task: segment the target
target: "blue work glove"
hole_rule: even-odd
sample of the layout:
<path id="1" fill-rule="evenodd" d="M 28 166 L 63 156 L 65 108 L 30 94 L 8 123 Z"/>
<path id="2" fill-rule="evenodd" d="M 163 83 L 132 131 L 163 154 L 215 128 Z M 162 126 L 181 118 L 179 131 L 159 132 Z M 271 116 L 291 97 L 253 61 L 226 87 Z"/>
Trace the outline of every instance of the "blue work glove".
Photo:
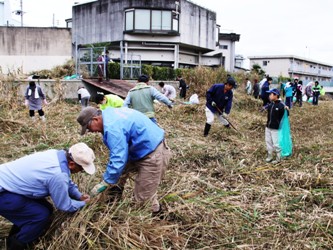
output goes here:
<path id="1" fill-rule="evenodd" d="M 216 104 L 213 100 L 211 104 L 213 107 L 216 107 Z"/>
<path id="2" fill-rule="evenodd" d="M 95 196 L 104 191 L 108 188 L 109 184 L 107 183 L 103 180 L 103 181 L 99 183 L 94 186 L 90 193 L 91 196 Z"/>

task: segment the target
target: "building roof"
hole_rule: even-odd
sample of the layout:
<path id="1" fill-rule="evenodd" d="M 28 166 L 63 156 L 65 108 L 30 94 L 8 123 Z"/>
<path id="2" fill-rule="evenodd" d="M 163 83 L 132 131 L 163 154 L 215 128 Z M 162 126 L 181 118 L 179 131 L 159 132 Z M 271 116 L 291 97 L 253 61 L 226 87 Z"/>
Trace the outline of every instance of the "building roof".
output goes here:
<path id="1" fill-rule="evenodd" d="M 84 1 L 76 2 L 75 2 L 73 6 L 77 6 L 90 3 L 94 2 L 98 2 L 98 0 L 82 0 Z"/>
<path id="2" fill-rule="evenodd" d="M 233 42 L 237 41 L 237 43 L 240 39 L 240 34 L 232 33 L 219 33 L 219 40 L 228 40 Z"/>
<path id="3" fill-rule="evenodd" d="M 212 12 L 216 14 L 216 11 L 214 11 L 206 7 L 203 7 L 203 6 L 196 3 L 190 0 L 184 0 L 194 5 L 206 10 Z"/>
<path id="4" fill-rule="evenodd" d="M 318 64 L 326 66 L 333 67 L 333 65 L 331 64 L 326 63 L 310 59 L 311 58 L 307 58 L 293 55 L 270 55 L 266 56 L 249 56 L 247 57 L 251 60 L 260 59 L 295 59 L 308 62 L 311 63 Z"/>

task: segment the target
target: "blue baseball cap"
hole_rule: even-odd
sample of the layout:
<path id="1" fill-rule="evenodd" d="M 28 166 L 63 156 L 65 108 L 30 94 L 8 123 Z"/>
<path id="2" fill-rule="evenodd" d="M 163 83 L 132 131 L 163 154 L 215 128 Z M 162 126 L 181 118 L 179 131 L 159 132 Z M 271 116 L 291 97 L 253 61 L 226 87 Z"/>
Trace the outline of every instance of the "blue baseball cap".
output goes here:
<path id="1" fill-rule="evenodd" d="M 269 93 L 272 93 L 276 95 L 280 96 L 280 91 L 278 89 L 274 88 L 275 89 L 272 89 L 268 91 L 265 92 Z"/>

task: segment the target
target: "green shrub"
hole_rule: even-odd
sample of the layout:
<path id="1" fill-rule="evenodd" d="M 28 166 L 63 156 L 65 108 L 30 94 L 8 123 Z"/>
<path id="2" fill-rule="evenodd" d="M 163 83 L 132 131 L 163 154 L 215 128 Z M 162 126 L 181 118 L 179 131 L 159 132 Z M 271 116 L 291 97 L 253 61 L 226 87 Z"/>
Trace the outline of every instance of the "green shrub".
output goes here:
<path id="1" fill-rule="evenodd" d="M 141 69 L 142 74 L 143 74 L 147 75 L 151 77 L 153 76 L 153 71 L 154 73 L 153 68 L 153 66 L 151 65 L 143 64 L 142 67 L 142 71 Z"/>
<path id="2" fill-rule="evenodd" d="M 153 74 L 152 78 L 155 80 L 168 80 L 168 69 L 169 68 L 165 67 L 154 66 L 153 69 Z"/>
<path id="3" fill-rule="evenodd" d="M 110 63 L 109 62 L 108 69 L 109 73 L 109 77 L 112 79 L 120 79 L 120 63 L 114 62 Z"/>

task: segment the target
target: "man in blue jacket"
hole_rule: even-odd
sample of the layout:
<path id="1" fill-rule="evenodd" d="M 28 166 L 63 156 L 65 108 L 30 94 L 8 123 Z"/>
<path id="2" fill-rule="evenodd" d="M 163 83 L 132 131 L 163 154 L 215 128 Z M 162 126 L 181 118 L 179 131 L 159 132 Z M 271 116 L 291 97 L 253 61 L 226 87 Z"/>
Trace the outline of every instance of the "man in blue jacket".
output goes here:
<path id="1" fill-rule="evenodd" d="M 69 148 L 69 150 L 57 150 L 53 149 L 42 152 L 35 153 L 21 158 L 11 162 L 5 163 L 0 165 L 0 215 L 12 222 L 13 226 L 9 234 L 8 241 L 8 249 L 17 250 L 24 249 L 45 233 L 51 223 L 51 216 L 53 212 L 53 206 L 44 198 L 50 196 L 53 201 L 56 208 L 66 212 L 75 212 L 88 203 L 90 199 L 89 195 L 82 194 L 70 178 L 70 174 L 81 172 L 83 170 L 89 174 L 93 174 L 96 171 L 93 162 L 95 158 L 94 152 L 85 143 L 78 143 Z"/>
<path id="2" fill-rule="evenodd" d="M 127 179 L 131 173 L 136 172 L 137 174 L 135 181 L 134 194 L 135 201 L 141 204 L 151 200 L 153 215 L 161 213 L 161 208 L 157 198 L 157 190 L 160 183 L 165 172 L 171 156 L 171 151 L 167 146 L 164 139 L 164 130 L 150 120 L 147 116 L 140 112 L 129 108 L 108 108 L 102 111 L 92 107 L 86 107 L 78 116 L 77 121 L 82 127 L 81 135 L 85 134 L 86 130 L 93 132 L 98 132 L 102 134 L 104 144 L 109 148 L 110 152 L 109 160 L 103 177 L 103 181 L 98 184 L 92 189 L 91 194 L 96 195 L 102 192 L 109 187 L 111 200 L 113 195 L 120 196 L 125 185 Z"/>
<path id="3" fill-rule="evenodd" d="M 207 91 L 206 96 L 206 100 L 207 100 L 205 109 L 206 117 L 207 118 L 204 130 L 204 136 L 207 137 L 214 120 L 214 116 L 217 115 L 219 120 L 225 127 L 229 127 L 229 122 L 225 119 L 231 111 L 233 95 L 232 89 L 234 88 L 236 84 L 235 80 L 231 76 L 227 80 L 226 84 L 215 84 Z"/>
<path id="4" fill-rule="evenodd" d="M 272 79 L 271 77 L 267 77 L 267 80 L 263 85 L 261 89 L 261 98 L 263 101 L 263 106 L 265 106 L 269 103 L 270 103 L 269 97 L 269 93 L 268 93 L 270 86 L 271 82 L 272 84 Z"/>

